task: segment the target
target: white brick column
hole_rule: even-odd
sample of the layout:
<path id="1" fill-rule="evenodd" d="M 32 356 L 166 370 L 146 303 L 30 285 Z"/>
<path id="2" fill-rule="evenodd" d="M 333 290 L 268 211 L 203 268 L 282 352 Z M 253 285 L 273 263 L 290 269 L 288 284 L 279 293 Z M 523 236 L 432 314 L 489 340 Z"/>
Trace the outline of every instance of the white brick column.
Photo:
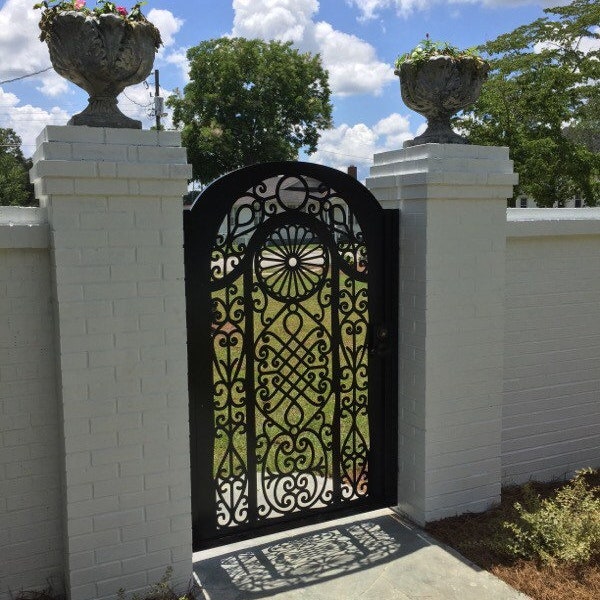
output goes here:
<path id="1" fill-rule="evenodd" d="M 177 133 L 96 128 L 48 126 L 38 138 L 31 176 L 41 205 L 48 208 L 56 304 L 59 389 L 64 437 L 64 522 L 66 581 L 71 600 L 113 598 L 121 586 L 131 593 L 157 581 L 171 564 L 175 586 L 187 585 L 192 568 L 186 337 L 181 194 L 185 192 L 190 171 Z"/>
<path id="2" fill-rule="evenodd" d="M 467 511 L 482 511 L 499 500 L 501 480 L 501 418 L 503 362 L 506 199 L 511 196 L 516 177 L 506 148 L 431 144 L 376 155 L 367 186 L 384 206 L 401 210 L 399 418 L 399 509 L 420 524 Z"/>

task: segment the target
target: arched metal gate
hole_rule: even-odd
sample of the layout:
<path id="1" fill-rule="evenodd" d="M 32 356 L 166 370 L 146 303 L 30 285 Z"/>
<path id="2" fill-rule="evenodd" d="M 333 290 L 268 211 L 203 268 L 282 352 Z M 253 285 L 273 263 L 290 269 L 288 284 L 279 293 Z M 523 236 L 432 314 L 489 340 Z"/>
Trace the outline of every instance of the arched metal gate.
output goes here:
<path id="1" fill-rule="evenodd" d="M 260 164 L 228 174 L 208 187 L 185 214 L 185 262 L 187 309 L 194 550 L 342 514 L 393 504 L 396 496 L 396 432 L 398 217 L 396 211 L 384 211 L 367 189 L 351 177 L 333 169 L 305 162 Z"/>

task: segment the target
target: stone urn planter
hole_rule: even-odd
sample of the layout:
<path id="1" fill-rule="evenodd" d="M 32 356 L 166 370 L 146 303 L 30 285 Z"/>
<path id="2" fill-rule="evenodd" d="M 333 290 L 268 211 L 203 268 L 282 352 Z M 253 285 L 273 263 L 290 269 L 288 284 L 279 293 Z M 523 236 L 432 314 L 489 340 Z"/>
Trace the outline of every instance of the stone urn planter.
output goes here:
<path id="1" fill-rule="evenodd" d="M 147 20 L 132 22 L 117 14 L 88 15 L 77 11 L 65 11 L 54 15 L 45 25 L 42 37 L 47 43 L 52 64 L 57 73 L 84 89 L 89 95 L 89 103 L 85 110 L 69 119 L 68 125 L 142 129 L 141 121 L 129 118 L 117 108 L 117 97 L 126 87 L 144 81 L 152 71 L 155 53 L 161 43 L 159 30 Z"/>
<path id="2" fill-rule="evenodd" d="M 434 55 L 423 60 L 406 60 L 397 66 L 395 72 L 400 78 L 401 95 L 406 106 L 426 117 L 428 126 L 426 131 L 421 135 L 404 143 L 405 147 L 428 143 L 459 144 L 468 144 L 467 140 L 453 131 L 450 122 L 452 116 L 475 102 L 479 97 L 482 85 L 486 79 L 490 67 L 488 63 L 476 56 L 456 56 Z"/>

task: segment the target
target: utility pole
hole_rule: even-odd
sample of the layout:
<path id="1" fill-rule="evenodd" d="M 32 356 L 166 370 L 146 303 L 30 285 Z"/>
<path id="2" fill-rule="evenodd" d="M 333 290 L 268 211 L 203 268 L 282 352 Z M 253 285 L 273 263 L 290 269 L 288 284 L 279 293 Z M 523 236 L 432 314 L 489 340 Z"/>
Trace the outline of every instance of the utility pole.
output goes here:
<path id="1" fill-rule="evenodd" d="M 154 72 L 155 78 L 155 107 L 156 129 L 160 131 L 161 125 L 161 116 L 163 111 L 162 102 L 162 98 L 160 98 L 159 72 L 159 71 L 157 68 Z"/>

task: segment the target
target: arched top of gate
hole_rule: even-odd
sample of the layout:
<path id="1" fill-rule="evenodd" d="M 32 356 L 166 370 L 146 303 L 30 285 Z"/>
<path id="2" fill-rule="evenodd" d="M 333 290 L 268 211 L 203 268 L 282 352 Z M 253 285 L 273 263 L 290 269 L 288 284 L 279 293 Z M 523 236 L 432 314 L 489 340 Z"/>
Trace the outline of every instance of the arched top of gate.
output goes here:
<path id="1" fill-rule="evenodd" d="M 313 185 L 325 186 L 346 203 L 360 223 L 365 223 L 384 210 L 370 191 L 355 178 L 337 169 L 318 164 L 298 161 L 281 161 L 251 165 L 226 174 L 213 182 L 198 195 L 190 210 L 203 205 L 207 202 L 215 202 L 219 205 L 212 208 L 221 217 L 228 213 L 246 192 L 258 187 L 263 183 L 278 177 L 289 179 L 295 177 L 307 183 L 309 188 Z M 291 190 L 300 195 L 302 190 Z M 317 189 L 311 190 L 318 193 Z"/>
<path id="2" fill-rule="evenodd" d="M 356 179 L 340 171 L 325 166 L 302 162 L 279 162 L 252 165 L 230 173 L 213 182 L 199 195 L 186 216 L 186 228 L 190 235 L 187 247 L 210 243 L 211 269 L 215 281 L 226 282 L 236 274 L 252 256 L 258 243 L 291 245 L 295 248 L 310 245 L 308 241 L 319 230 L 318 237 L 328 245 L 344 271 L 362 281 L 368 276 L 370 248 L 382 234 L 383 210 L 373 195 Z M 271 235 L 271 226 L 280 228 L 273 233 L 279 241 L 268 241 L 265 236 Z"/>

